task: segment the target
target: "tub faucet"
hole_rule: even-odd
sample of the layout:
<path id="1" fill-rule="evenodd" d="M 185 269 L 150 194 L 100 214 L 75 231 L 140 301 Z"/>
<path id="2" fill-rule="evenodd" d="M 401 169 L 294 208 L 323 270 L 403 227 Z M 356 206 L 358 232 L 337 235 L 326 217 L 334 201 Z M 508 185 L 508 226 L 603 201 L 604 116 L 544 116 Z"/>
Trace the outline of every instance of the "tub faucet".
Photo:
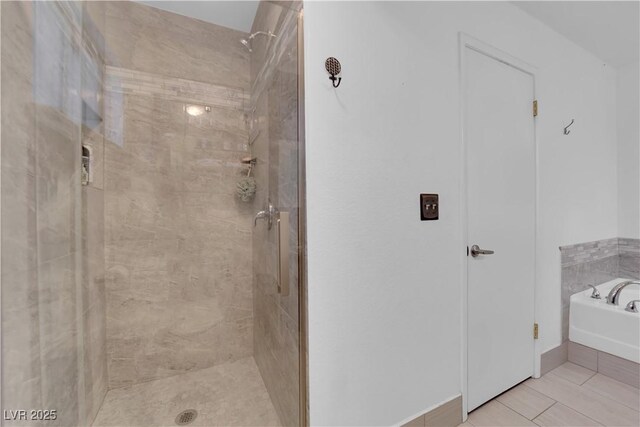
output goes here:
<path id="1" fill-rule="evenodd" d="M 614 286 L 609 293 L 606 299 L 607 303 L 614 305 L 619 305 L 619 298 L 622 291 L 626 286 L 633 284 L 640 285 L 640 282 L 636 281 L 624 281 Z"/>
<path id="2" fill-rule="evenodd" d="M 639 311 L 638 307 L 640 306 L 640 300 L 631 300 L 627 305 L 625 309 L 625 311 L 636 313 L 640 312 Z"/>

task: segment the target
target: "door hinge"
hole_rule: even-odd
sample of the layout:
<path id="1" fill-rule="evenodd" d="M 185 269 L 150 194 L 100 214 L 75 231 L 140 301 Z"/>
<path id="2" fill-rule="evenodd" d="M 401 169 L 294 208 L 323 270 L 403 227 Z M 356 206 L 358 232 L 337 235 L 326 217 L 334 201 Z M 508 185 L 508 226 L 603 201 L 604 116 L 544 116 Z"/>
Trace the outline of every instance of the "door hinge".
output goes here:
<path id="1" fill-rule="evenodd" d="M 538 323 L 534 323 L 533 328 L 533 335 L 534 339 L 538 339 L 539 337 L 539 328 Z"/>
<path id="2" fill-rule="evenodd" d="M 533 115 L 535 118 L 538 114 L 538 102 L 539 101 L 535 100 L 533 102 Z"/>

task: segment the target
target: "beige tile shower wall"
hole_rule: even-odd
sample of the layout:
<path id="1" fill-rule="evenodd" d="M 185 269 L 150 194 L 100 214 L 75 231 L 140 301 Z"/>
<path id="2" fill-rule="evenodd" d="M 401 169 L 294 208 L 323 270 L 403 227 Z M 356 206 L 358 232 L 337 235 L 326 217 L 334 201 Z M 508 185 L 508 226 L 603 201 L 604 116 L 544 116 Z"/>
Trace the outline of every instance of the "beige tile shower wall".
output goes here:
<path id="1" fill-rule="evenodd" d="M 216 84 L 237 88 L 246 88 L 249 80 L 248 52 L 238 41 L 247 37 L 245 33 L 164 11 L 134 2 L 110 1 L 107 5 L 107 48 L 110 53 L 109 65 L 176 78 Z"/>
<path id="2" fill-rule="evenodd" d="M 58 109 L 43 105 L 36 105 L 36 186 L 37 260 L 39 339 L 40 344 L 42 401 L 43 407 L 60 408 L 59 425 L 74 425 L 80 422 L 84 413 L 82 357 L 83 348 L 80 339 L 83 331 L 79 316 L 83 309 L 79 300 L 82 254 L 79 246 L 80 228 L 79 134 L 79 126 L 74 119 Z"/>
<path id="3" fill-rule="evenodd" d="M 104 42 L 105 8 L 104 2 L 83 2 L 83 32 L 88 60 L 83 63 L 82 84 L 85 101 L 83 125 L 81 129 L 81 143 L 91 149 L 91 179 L 88 185 L 82 187 L 81 235 L 82 253 L 82 319 L 83 333 L 84 407 L 84 424 L 89 425 L 94 419 L 104 400 L 108 387 L 106 340 L 106 304 L 105 281 L 104 230 L 104 111 L 103 98 L 104 76 Z"/>
<path id="4" fill-rule="evenodd" d="M 110 387 L 120 387 L 204 368 L 252 355 L 253 320 L 251 278 L 251 222 L 255 208 L 253 204 L 240 202 L 235 195 L 236 182 L 247 172 L 239 160 L 247 154 L 247 134 L 244 111 L 248 82 L 248 53 L 239 42 L 246 34 L 128 2 L 114 2 L 107 5 L 107 49 L 110 53 L 106 79 L 105 199 L 107 302 L 107 339 Z M 200 116 L 185 113 L 189 105 L 202 108 Z"/>
<path id="5" fill-rule="evenodd" d="M 1 47 L 2 109 L 1 126 L 2 150 L 1 154 L 2 240 L 2 387 L 2 409 L 42 407 L 41 388 L 38 301 L 38 288 L 36 246 L 36 205 L 35 120 L 35 107 L 31 95 L 33 91 L 33 12 L 31 3 L 1 2 Z M 11 395 L 5 390 L 12 390 Z"/>
<path id="6" fill-rule="evenodd" d="M 257 158 L 256 177 L 258 184 L 257 202 L 261 207 L 266 206 L 269 200 L 281 211 L 290 212 L 289 295 L 283 296 L 277 292 L 277 280 L 278 252 L 276 228 L 269 229 L 261 222 L 254 230 L 253 239 L 254 261 L 254 312 L 255 320 L 254 343 L 254 355 L 272 400 L 283 425 L 300 425 L 299 412 L 299 373 L 298 298 L 298 168 L 297 41 L 296 35 L 297 11 L 270 2 L 261 2 L 251 31 L 271 31 L 278 35 L 277 40 L 256 39 L 251 60 L 252 90 L 252 106 L 255 110 L 252 133 L 257 136 L 250 149 Z"/>

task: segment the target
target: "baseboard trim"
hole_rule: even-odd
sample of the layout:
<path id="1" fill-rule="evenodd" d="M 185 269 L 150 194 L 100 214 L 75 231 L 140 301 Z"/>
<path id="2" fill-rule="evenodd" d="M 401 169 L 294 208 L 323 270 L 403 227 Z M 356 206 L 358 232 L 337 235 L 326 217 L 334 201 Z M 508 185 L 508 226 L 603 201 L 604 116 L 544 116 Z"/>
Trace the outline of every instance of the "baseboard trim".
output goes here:
<path id="1" fill-rule="evenodd" d="M 406 423 L 402 424 L 402 427 L 456 427 L 462 423 L 462 396 L 459 395 L 417 417 Z"/>
<path id="2" fill-rule="evenodd" d="M 636 388 L 640 388 L 640 364 L 587 346 L 569 341 L 568 344 L 568 361 L 599 373 L 603 375 Z"/>
<path id="3" fill-rule="evenodd" d="M 541 375 L 543 375 L 565 363 L 568 359 L 568 341 L 566 341 L 554 348 L 549 350 L 541 355 Z"/>

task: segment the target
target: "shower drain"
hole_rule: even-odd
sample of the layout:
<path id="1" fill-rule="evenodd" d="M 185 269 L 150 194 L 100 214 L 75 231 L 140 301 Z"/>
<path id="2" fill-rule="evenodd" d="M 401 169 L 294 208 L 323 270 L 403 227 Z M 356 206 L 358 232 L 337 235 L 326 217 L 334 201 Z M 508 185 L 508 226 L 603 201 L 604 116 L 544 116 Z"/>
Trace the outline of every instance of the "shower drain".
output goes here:
<path id="1" fill-rule="evenodd" d="M 187 425 L 193 422 L 197 417 L 198 413 L 197 411 L 193 409 L 189 409 L 184 411 L 177 415 L 175 422 L 176 425 Z"/>

